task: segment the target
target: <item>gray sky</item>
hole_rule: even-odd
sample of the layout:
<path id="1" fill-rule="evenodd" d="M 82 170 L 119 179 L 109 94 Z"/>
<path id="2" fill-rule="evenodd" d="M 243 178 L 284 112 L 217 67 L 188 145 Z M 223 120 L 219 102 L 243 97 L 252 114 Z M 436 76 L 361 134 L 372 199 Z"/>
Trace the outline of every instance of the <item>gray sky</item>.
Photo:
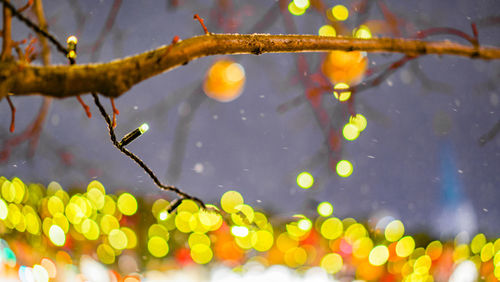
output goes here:
<path id="1" fill-rule="evenodd" d="M 328 199 L 334 206 L 334 213 L 341 217 L 351 216 L 361 220 L 387 213 L 402 220 L 410 230 L 446 234 L 465 226 L 497 236 L 500 232 L 500 189 L 500 137 L 495 138 L 484 146 L 478 146 L 478 139 L 499 121 L 499 62 L 487 62 L 448 56 L 427 56 L 405 65 L 380 85 L 357 95 L 356 109 L 368 118 L 368 128 L 353 142 L 343 141 L 339 157 L 350 160 L 356 171 L 347 179 L 339 178 L 329 167 L 325 149 L 325 138 L 310 106 L 306 102 L 283 113 L 277 111 L 278 106 L 304 94 L 304 86 L 297 82 L 296 54 L 267 54 L 262 56 L 240 55 L 231 57 L 245 68 L 246 84 L 243 94 L 233 102 L 221 103 L 206 97 L 200 89 L 206 70 L 218 57 L 203 58 L 137 85 L 116 101 L 119 111 L 117 133 L 121 136 L 147 121 L 151 130 L 127 147 L 140 156 L 167 184 L 174 184 L 208 202 L 217 200 L 227 190 L 239 190 L 247 202 L 256 208 L 269 209 L 283 217 L 297 213 L 314 214 L 314 203 Z M 34 157 L 28 160 L 26 143 L 14 148 L 8 162 L 0 164 L 0 174 L 9 177 L 18 176 L 25 182 L 60 182 L 65 188 L 84 187 L 93 179 L 99 179 L 109 191 L 126 190 L 135 194 L 156 195 L 160 193 L 143 171 L 111 145 L 105 125 L 89 95 L 84 97 L 94 116 L 88 120 L 75 98 L 53 101 Z M 98 60 L 106 61 L 137 53 L 169 43 L 175 34 L 185 39 L 203 32 L 192 16 L 195 12 L 201 15 L 212 32 L 225 32 L 228 25 L 218 25 L 216 10 L 235 23 L 234 32 L 246 32 L 274 5 L 274 1 L 236 1 L 228 14 L 210 1 L 181 1 L 178 9 L 168 8 L 165 1 L 124 1 L 119 11 L 114 27 L 105 39 Z M 500 8 L 498 1 L 426 1 L 386 1 L 392 11 L 409 22 L 417 30 L 435 26 L 451 26 L 470 34 L 470 21 L 481 22 Z M 62 41 L 80 27 L 78 63 L 90 62 L 89 48 L 97 38 L 113 1 L 77 1 L 85 22 L 78 24 L 69 0 L 44 2 L 51 30 Z M 41 97 L 13 98 L 17 111 L 16 127 L 18 134 L 31 122 L 41 103 Z M 300 33 L 313 33 L 325 22 L 321 15 L 309 8 L 305 16 L 293 17 Z M 332 116 L 333 125 L 347 122 L 346 105 L 341 105 L 330 95 L 325 95 L 323 105 Z M 479 25 L 480 44 L 500 45 L 500 25 Z M 316 185 L 308 190 L 299 189 L 294 180 L 300 171 L 308 171 L 315 177 Z M 0 104 L 1 140 L 7 139 L 10 112 L 6 102 Z M 401 55 L 368 54 L 370 67 L 396 61 Z M 286 33 L 283 19 L 279 18 L 258 32 Z M 317 71 L 323 54 L 307 54 L 310 73 Z M 25 38 L 29 32 L 16 21 L 14 29 L 15 39 Z M 368 19 L 382 19 L 379 9 L 373 8 Z M 352 12 L 346 24 L 352 29 L 356 24 L 356 15 Z M 53 63 L 65 63 L 65 58 L 53 51 Z M 456 229 L 443 230 L 442 222 L 456 225 Z M 63 156 L 71 156 L 71 162 L 63 163 Z M 438 36 L 434 39 L 456 38 Z"/>

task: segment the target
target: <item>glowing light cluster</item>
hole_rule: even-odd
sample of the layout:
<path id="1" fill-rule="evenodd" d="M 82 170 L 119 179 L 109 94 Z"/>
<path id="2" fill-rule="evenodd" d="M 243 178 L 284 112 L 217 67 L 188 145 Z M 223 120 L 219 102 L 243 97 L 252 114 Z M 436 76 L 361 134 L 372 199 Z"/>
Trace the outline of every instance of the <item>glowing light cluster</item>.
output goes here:
<path id="1" fill-rule="evenodd" d="M 9 180 L 0 176 L 0 236 L 8 233 L 16 236 L 5 236 L 10 242 L 0 239 L 0 268 L 16 274 L 21 281 L 59 281 L 71 270 L 83 272 L 74 276 L 92 274 L 95 280 L 138 282 L 142 274 L 133 272 L 141 262 L 147 269 L 158 268 L 160 264 L 175 267 L 194 263 L 203 265 L 214 262 L 240 266 L 249 261 L 269 266 L 284 265 L 291 268 L 310 269 L 316 268 L 340 278 L 346 275 L 356 280 L 377 281 L 387 279 L 393 281 L 431 281 L 437 271 L 456 271 L 455 276 L 460 275 L 462 268 L 471 267 L 479 272 L 485 281 L 494 281 L 500 277 L 500 239 L 491 239 L 480 233 L 475 235 L 469 243 L 432 241 L 425 245 L 417 245 L 419 241 L 406 234 L 402 221 L 390 218 L 375 228 L 352 219 L 333 217 L 333 205 L 328 202 L 318 203 L 317 210 L 319 215 L 315 218 L 302 214 L 295 214 L 288 217 L 279 216 L 279 225 L 269 222 L 267 215 L 246 203 L 242 194 L 236 191 L 228 191 L 221 196 L 220 209 L 213 205 L 207 205 L 207 209 L 202 209 L 192 200 L 184 200 L 173 213 L 165 212 L 170 202 L 164 199 L 138 199 L 126 192 L 118 195 L 107 194 L 101 183 L 94 181 L 89 184 L 85 193 L 68 194 L 55 181 L 46 188 L 37 184 L 26 185 L 16 178 Z M 22 250 L 24 255 L 33 253 L 32 265 L 21 265 L 13 250 Z M 80 267 L 71 265 L 79 261 Z M 115 264 L 107 269 L 106 264 Z"/>

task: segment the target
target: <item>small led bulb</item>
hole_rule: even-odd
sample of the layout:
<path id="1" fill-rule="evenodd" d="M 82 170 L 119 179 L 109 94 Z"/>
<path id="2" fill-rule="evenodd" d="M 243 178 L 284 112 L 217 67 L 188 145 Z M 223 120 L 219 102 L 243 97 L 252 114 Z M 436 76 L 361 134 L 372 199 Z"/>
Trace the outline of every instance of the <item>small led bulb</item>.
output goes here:
<path id="1" fill-rule="evenodd" d="M 72 35 L 68 37 L 67 40 L 67 44 L 70 45 L 70 44 L 72 45 L 76 45 L 78 40 L 77 41 L 77 37 L 73 35 Z"/>
<path id="2" fill-rule="evenodd" d="M 139 127 L 134 130 L 123 137 L 119 144 L 121 146 L 126 146 L 144 133 L 150 128 L 146 122 Z"/>
<path id="3" fill-rule="evenodd" d="M 67 55 L 67 58 L 74 59 L 76 58 L 76 52 L 74 50 L 70 50 Z"/>
<path id="4" fill-rule="evenodd" d="M 78 41 L 76 36 L 72 35 L 67 38 L 67 42 L 68 50 L 67 57 L 74 60 L 76 57 L 76 53 L 77 41 Z"/>

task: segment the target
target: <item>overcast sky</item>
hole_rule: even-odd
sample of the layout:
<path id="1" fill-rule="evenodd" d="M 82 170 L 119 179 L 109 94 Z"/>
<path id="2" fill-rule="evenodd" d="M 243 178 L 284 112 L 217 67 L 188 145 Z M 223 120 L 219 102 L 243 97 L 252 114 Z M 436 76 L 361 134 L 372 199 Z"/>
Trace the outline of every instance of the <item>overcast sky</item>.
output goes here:
<path id="1" fill-rule="evenodd" d="M 267 54 L 230 56 L 245 68 L 246 84 L 243 94 L 233 102 L 221 103 L 206 97 L 200 88 L 205 72 L 218 57 L 203 58 L 137 85 L 115 101 L 119 110 L 117 133 L 120 137 L 147 121 L 151 130 L 128 146 L 156 172 L 161 179 L 209 202 L 218 200 L 226 190 L 239 190 L 251 206 L 271 210 L 281 216 L 290 216 L 296 213 L 314 214 L 314 204 L 326 200 L 333 203 L 336 216 L 366 219 L 386 213 L 403 220 L 409 230 L 448 234 L 463 229 L 473 232 L 484 231 L 497 237 L 500 232 L 500 136 L 480 147 L 477 140 L 499 121 L 499 62 L 488 62 L 448 56 L 426 56 L 402 67 L 383 83 L 359 94 L 355 109 L 367 117 L 369 125 L 356 141 L 343 141 L 337 157 L 353 162 L 354 173 L 344 180 L 329 168 L 324 135 L 309 104 L 305 102 L 284 112 L 278 111 L 279 106 L 304 94 L 304 87 L 296 78 L 317 71 L 323 54 L 307 54 L 310 73 L 297 74 L 295 54 Z M 88 95 L 82 98 L 91 106 L 93 117 L 88 120 L 76 99 L 53 100 L 34 158 L 27 158 L 27 144 L 15 147 L 9 160 L 0 165 L 0 174 L 8 177 L 19 176 L 25 182 L 59 182 L 66 188 L 83 187 L 94 178 L 100 180 L 109 191 L 126 190 L 135 194 L 156 195 L 160 193 L 143 171 L 112 146 L 103 120 Z M 209 1 L 182 1 L 176 10 L 163 1 L 123 1 L 112 30 L 105 39 L 97 60 L 106 61 L 141 52 L 169 43 L 175 34 L 185 38 L 201 34 L 203 29 L 191 17 L 196 12 L 204 18 L 211 32 L 247 32 L 275 5 L 275 1 L 235 1 L 228 12 Z M 470 21 L 478 22 L 480 43 L 500 46 L 500 25 L 486 25 L 481 21 L 500 9 L 499 1 L 426 1 L 386 1 L 393 12 L 418 30 L 434 26 L 450 26 L 471 34 Z M 51 30 L 61 41 L 79 29 L 78 63 L 90 62 L 89 48 L 97 38 L 113 1 L 78 1 L 78 7 L 68 5 L 69 1 L 51 0 L 44 3 Z M 39 96 L 13 98 L 17 107 L 16 132 L 21 132 L 33 119 L 42 101 Z M 302 16 L 293 18 L 300 33 L 315 33 L 326 20 L 311 8 Z M 340 104 L 329 94 L 322 102 L 332 117 L 332 124 L 339 126 L 347 123 L 346 106 Z M 0 137 L 4 142 L 11 134 L 7 132 L 10 118 L 7 102 L 0 103 Z M 295 178 L 300 171 L 309 171 L 315 178 L 315 185 L 307 191 L 298 187 Z M 283 19 L 279 16 L 257 32 L 278 34 L 287 32 Z M 383 65 L 399 59 L 401 55 L 368 54 L 370 66 Z M 14 33 L 17 40 L 27 37 L 28 31 L 15 21 Z M 368 19 L 384 19 L 376 6 L 368 15 Z M 345 24 L 352 29 L 357 24 L 355 11 Z M 53 51 L 53 63 L 65 63 L 65 58 Z M 84 22 L 76 22 L 75 9 L 84 16 Z M 221 26 L 216 11 L 224 15 L 226 21 Z M 110 101 L 102 100 L 108 109 Z M 434 39 L 456 38 L 439 36 Z"/>

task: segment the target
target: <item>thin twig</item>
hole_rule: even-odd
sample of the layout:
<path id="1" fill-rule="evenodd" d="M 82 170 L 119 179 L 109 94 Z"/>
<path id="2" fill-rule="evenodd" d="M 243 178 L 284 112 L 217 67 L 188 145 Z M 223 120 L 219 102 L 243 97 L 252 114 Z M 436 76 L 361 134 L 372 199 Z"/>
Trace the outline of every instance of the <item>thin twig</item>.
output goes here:
<path id="1" fill-rule="evenodd" d="M 116 128 L 117 125 L 116 116 L 119 115 L 119 111 L 116 107 L 115 105 L 114 98 L 110 98 L 110 102 L 112 106 L 112 110 L 113 114 L 112 119 L 112 127 L 115 128 Z"/>
<path id="2" fill-rule="evenodd" d="M 11 118 L 10 131 L 11 133 L 15 131 L 15 119 L 16 109 L 11 100 L 9 96 L 6 97 L 6 98 L 8 102 L 9 106 L 11 110 Z"/>
<path id="3" fill-rule="evenodd" d="M 5 8 L 9 9 L 12 13 L 12 15 L 16 17 L 27 25 L 27 26 L 35 31 L 45 37 L 55 45 L 57 49 L 65 55 L 68 53 L 68 52 L 64 46 L 60 43 L 59 43 L 55 37 L 46 31 L 26 17 L 19 13 L 15 7 L 6 0 L 0 0 L 4 5 Z"/>
<path id="4" fill-rule="evenodd" d="M 193 19 L 194 19 L 198 20 L 203 29 L 205 34 L 208 35 L 209 33 L 207 28 L 205 24 L 204 25 L 204 21 L 198 14 L 194 14 Z"/>

